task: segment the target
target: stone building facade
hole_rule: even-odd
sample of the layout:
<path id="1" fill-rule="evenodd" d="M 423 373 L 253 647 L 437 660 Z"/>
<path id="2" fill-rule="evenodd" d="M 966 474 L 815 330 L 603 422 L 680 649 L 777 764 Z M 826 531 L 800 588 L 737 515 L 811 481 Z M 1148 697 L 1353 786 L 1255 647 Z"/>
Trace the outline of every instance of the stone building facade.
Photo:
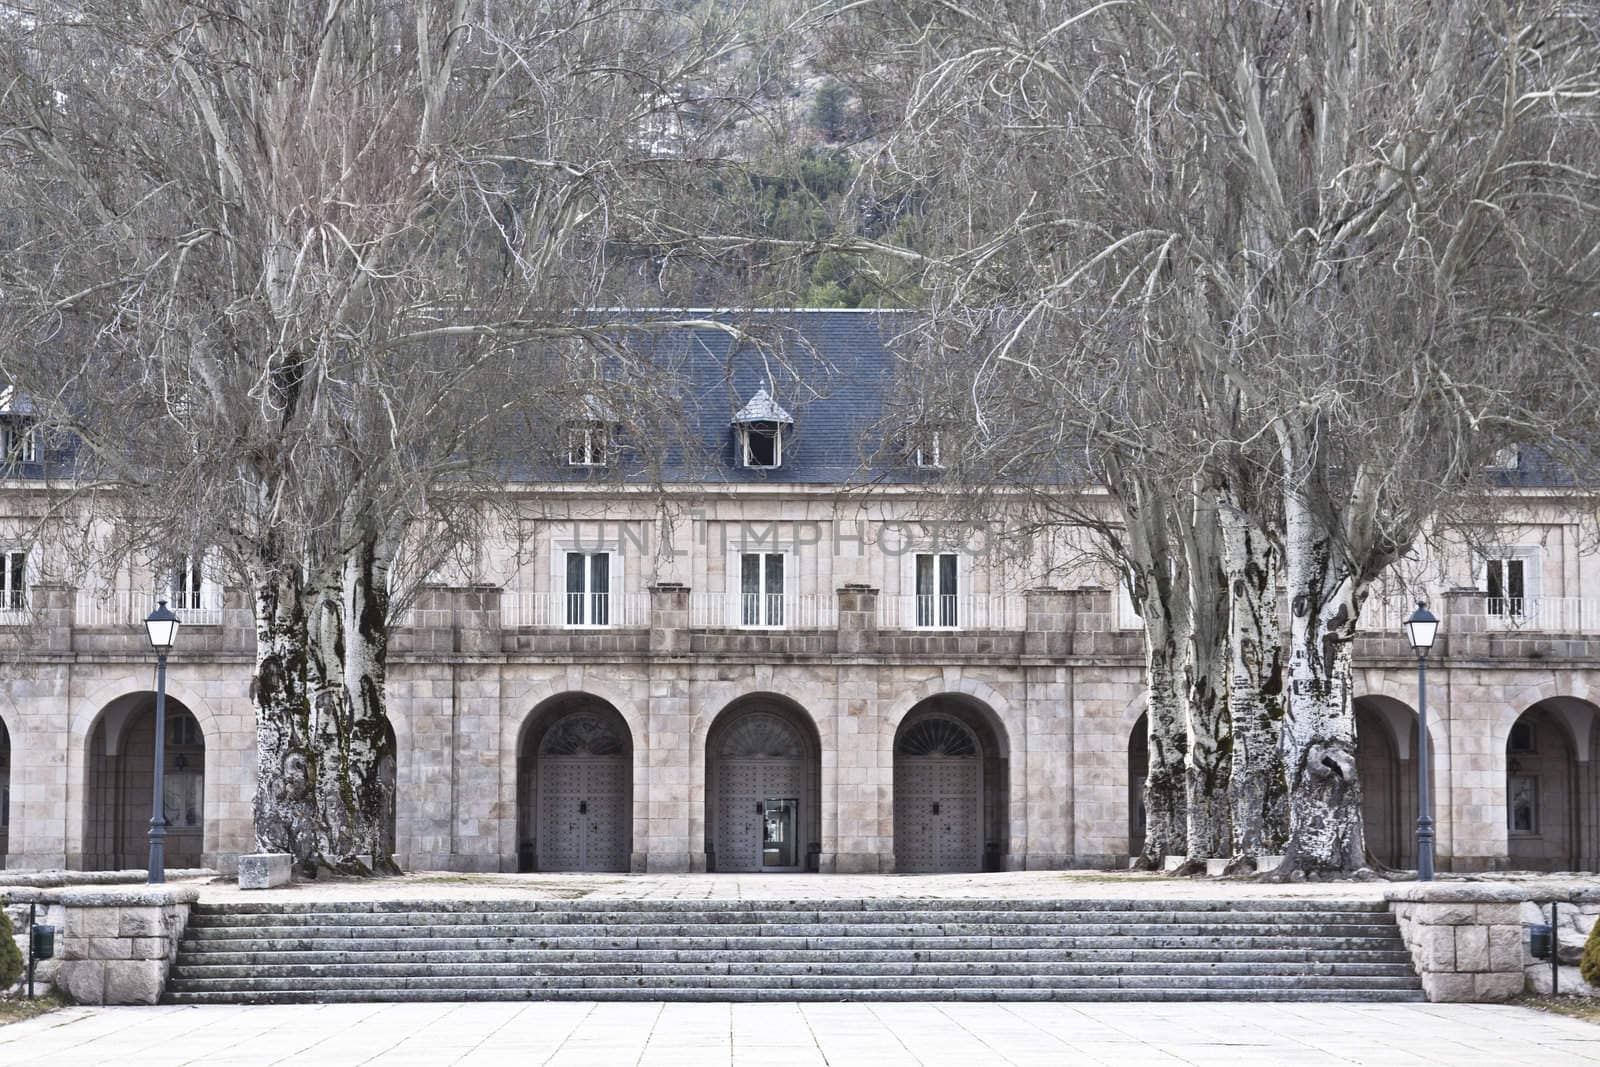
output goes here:
<path id="1" fill-rule="evenodd" d="M 823 400 L 785 412 L 782 388 L 752 365 L 731 379 L 735 400 L 704 432 L 727 468 L 720 477 L 666 488 L 670 506 L 634 487 L 593 478 L 517 487 L 529 505 L 455 571 L 421 587 L 396 623 L 388 700 L 396 743 L 394 853 L 406 869 L 903 872 L 1123 865 L 1139 844 L 1143 698 L 1141 634 L 1110 573 L 1048 546 L 1018 550 L 1001 520 L 980 528 L 943 524 L 929 477 L 880 480 L 852 475 L 860 451 L 839 442 L 852 417 Z M 254 635 L 248 596 L 202 566 L 174 582 L 133 563 L 67 585 L 31 563 L 25 598 L 0 620 L 13 637 L 0 705 L 4 854 L 7 867 L 117 868 L 143 865 L 153 746 L 153 662 L 138 624 L 162 589 L 186 619 L 169 670 L 170 717 L 166 745 L 169 864 L 227 867 L 252 845 L 254 730 L 249 694 Z M 1445 625 L 1428 674 L 1439 860 L 1443 869 L 1600 869 L 1600 557 L 1585 550 L 1586 520 L 1555 493 L 1525 487 L 1508 496 L 1502 549 L 1442 554 L 1413 570 Z M 1414 863 L 1416 665 L 1398 632 L 1405 598 L 1385 590 L 1370 601 L 1357 648 L 1360 755 L 1369 846 L 1381 863 Z M 851 336 L 853 366 L 887 361 L 882 344 Z M 751 446 L 747 434 L 772 432 L 782 444 Z M 593 437 L 573 455 L 593 467 Z M 905 465 L 928 467 L 922 446 Z"/>

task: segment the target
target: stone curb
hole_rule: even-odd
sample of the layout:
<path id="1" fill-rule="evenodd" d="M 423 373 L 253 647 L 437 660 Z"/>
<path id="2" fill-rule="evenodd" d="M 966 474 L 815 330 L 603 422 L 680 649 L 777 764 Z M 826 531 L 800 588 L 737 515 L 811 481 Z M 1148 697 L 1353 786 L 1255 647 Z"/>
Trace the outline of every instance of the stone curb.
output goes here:
<path id="1" fill-rule="evenodd" d="M 23 870 L 0 870 L 0 891 L 14 887 L 48 888 L 81 885 L 115 885 L 135 883 L 144 885 L 148 872 L 142 869 L 121 871 Z M 218 877 L 220 872 L 207 868 L 191 869 L 169 869 L 166 873 L 170 881 Z"/>
<path id="2" fill-rule="evenodd" d="M 1434 883 L 1407 886 L 1387 892 L 1384 899 L 1390 902 L 1431 903 L 1518 903 L 1529 900 L 1556 900 L 1573 903 L 1600 903 L 1600 883 L 1588 886 L 1576 885 L 1568 888 L 1538 887 L 1513 883 L 1476 883 L 1466 884 Z"/>
<path id="3" fill-rule="evenodd" d="M 195 903 L 199 898 L 199 888 L 194 886 L 183 886 L 111 888 L 70 886 L 56 887 L 0 886 L 0 900 L 7 904 L 22 903 L 57 904 L 75 907 L 160 906 Z"/>

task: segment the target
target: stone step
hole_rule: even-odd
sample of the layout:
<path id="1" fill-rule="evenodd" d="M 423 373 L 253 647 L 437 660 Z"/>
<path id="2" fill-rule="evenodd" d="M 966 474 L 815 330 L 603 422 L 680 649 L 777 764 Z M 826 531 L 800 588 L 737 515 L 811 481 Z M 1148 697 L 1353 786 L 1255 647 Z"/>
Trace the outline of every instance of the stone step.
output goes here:
<path id="1" fill-rule="evenodd" d="M 1305 911 L 1288 916 L 1267 909 L 1203 912 L 1132 910 L 1117 912 L 1043 912 L 1011 909 L 895 911 L 891 912 L 809 911 L 560 912 L 548 911 L 498 911 L 460 912 L 429 910 L 373 913 L 308 912 L 261 912 L 249 914 L 206 913 L 191 917 L 190 929 L 304 926 L 483 925 L 681 925 L 685 924 L 718 926 L 789 923 L 871 926 L 905 923 L 932 924 L 1036 924 L 1115 925 L 1150 923 L 1203 923 L 1209 925 L 1271 924 L 1290 922 L 1321 925 L 1384 925 L 1384 917 L 1372 912 Z"/>
<path id="2" fill-rule="evenodd" d="M 714 939 L 808 937 L 908 938 L 993 936 L 1114 937 L 1273 937 L 1302 938 L 1399 936 L 1394 924 L 1370 923 L 1299 924 L 1295 923 L 1116 923 L 1094 924 L 1054 923 L 879 923 L 858 925 L 826 923 L 774 922 L 728 924 L 518 924 L 514 923 L 272 926 L 238 927 L 227 925 L 196 927 L 185 935 L 199 941 L 242 937 L 341 939 L 437 938 L 443 940 L 466 938 L 510 938 L 528 940 L 599 938 L 614 939 L 684 937 Z"/>
<path id="3" fill-rule="evenodd" d="M 736 900 L 572 900 L 481 899 L 437 900 L 402 899 L 292 902 L 254 901 L 196 904 L 193 915 L 293 914 L 311 912 L 354 914 L 419 911 L 490 913 L 498 911 L 549 911 L 565 914 L 588 912 L 758 912 L 831 911 L 908 913 L 918 911 L 1140 911 L 1181 912 L 1241 910 L 1239 902 L 1225 899 L 1009 899 L 887 898 L 862 899 Z M 1353 912 L 1390 914 L 1383 901 L 1302 898 L 1251 900 L 1251 908 L 1275 912 Z"/>
<path id="4" fill-rule="evenodd" d="M 1009 949 L 999 952 L 991 949 L 829 950 L 824 953 L 803 949 L 760 952 L 760 960 L 776 963 L 815 963 L 820 957 L 839 964 L 978 963 L 999 959 L 1021 963 L 1053 963 L 1076 957 L 1099 964 L 1313 964 L 1332 958 L 1344 963 L 1410 966 L 1410 952 L 1398 947 L 1386 950 L 1340 950 L 1335 953 L 1313 949 L 1151 949 L 1111 948 L 1082 952 L 1065 952 L 1059 949 Z M 208 945 L 185 946 L 181 959 L 196 965 L 246 967 L 306 964 L 444 964 L 481 962 L 492 963 L 615 963 L 713 965 L 744 963 L 752 958 L 747 954 L 712 950 L 667 950 L 498 948 L 481 950 L 443 950 L 431 948 L 402 952 L 382 952 L 353 950 L 309 951 L 281 950 L 252 943 L 246 951 L 215 951 Z"/>
<path id="5" fill-rule="evenodd" d="M 579 950 L 634 949 L 746 951 L 860 949 L 864 950 L 975 949 L 1010 951 L 1018 949 L 1049 949 L 1067 951 L 1126 948 L 1153 949 L 1295 949 L 1330 952 L 1347 949 L 1390 950 L 1404 945 L 1396 931 L 1383 936 L 1362 937 L 1206 936 L 1159 935 L 1135 936 L 1022 936 L 950 935 L 919 937 L 820 936 L 808 937 L 709 937 L 701 936 L 548 938 L 538 946 Z M 258 951 L 263 940 L 271 940 L 276 948 L 293 951 L 401 951 L 480 950 L 531 946 L 524 937 L 471 937 L 355 938 L 338 936 L 313 938 L 292 937 L 183 939 L 180 954 L 198 945 L 214 946 L 218 951 Z"/>
<path id="6" fill-rule="evenodd" d="M 1308 963 L 1054 962 L 1030 961 L 874 963 L 833 961 L 799 963 L 740 960 L 686 963 L 473 961 L 469 962 L 413 961 L 400 963 L 350 962 L 324 962 L 248 965 L 178 964 L 172 973 L 179 980 L 271 978 L 462 977 L 481 975 L 533 977 L 584 976 L 672 976 L 714 975 L 787 976 L 826 975 L 853 976 L 969 975 L 1050 976 L 1294 976 L 1299 975 L 1414 978 L 1409 965 L 1400 963 Z"/>
<path id="7" fill-rule="evenodd" d="M 1166 999 L 1357 1000 L 1420 999 L 1420 986 L 1392 915 L 1374 902 L 1298 901 L 712 901 L 406 901 L 213 904 L 197 908 L 181 942 L 167 997 L 173 1003 L 533 999 L 602 1000 L 941 1000 Z"/>
<path id="8" fill-rule="evenodd" d="M 916 988 L 855 990 L 822 990 L 791 988 L 732 990 L 689 986 L 666 989 L 620 986 L 567 989 L 474 989 L 468 997 L 458 990 L 373 988 L 353 985 L 319 991 L 190 991 L 169 993 L 163 1001 L 173 1004 L 282 1004 L 376 1002 L 505 1001 L 791 1002 L 890 1001 L 919 1002 L 942 1001 L 1049 1001 L 1088 1002 L 1108 1000 L 1158 1002 L 1191 1001 L 1314 1002 L 1423 1002 L 1421 989 L 1202 989 L 1183 982 L 1165 986 L 1136 988 L 1047 989 L 971 987 L 956 989 L 933 985 Z"/>
<path id="9" fill-rule="evenodd" d="M 472 975 L 459 977 L 431 975 L 399 977 L 364 975 L 358 983 L 365 988 L 426 989 L 473 991 L 492 989 L 523 989 L 532 990 L 608 988 L 627 985 L 663 989 L 679 987 L 738 990 L 757 989 L 881 990 L 935 986 L 954 989 L 974 987 L 1001 989 L 1126 989 L 1171 987 L 1175 977 L 1163 975 L 1067 976 L 939 975 L 934 983 L 929 976 L 783 975 L 601 976 L 535 976 Z M 1416 977 L 1375 977 L 1302 975 L 1274 976 L 1206 976 L 1182 976 L 1181 983 L 1199 989 L 1421 989 Z M 336 989 L 353 984 L 341 977 L 258 977 L 187 979 L 172 983 L 173 991 L 314 991 Z"/>

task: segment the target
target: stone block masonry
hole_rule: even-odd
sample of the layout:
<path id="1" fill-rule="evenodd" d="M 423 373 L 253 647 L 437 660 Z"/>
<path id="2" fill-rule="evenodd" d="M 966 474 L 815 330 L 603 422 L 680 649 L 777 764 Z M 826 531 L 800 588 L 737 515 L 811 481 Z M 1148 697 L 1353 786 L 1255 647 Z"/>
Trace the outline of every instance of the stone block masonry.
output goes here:
<path id="1" fill-rule="evenodd" d="M 198 891 L 194 886 L 132 887 L 0 888 L 8 914 L 31 903 L 38 907 L 37 921 L 57 928 L 55 959 L 38 962 L 35 980 L 51 983 L 70 1000 L 86 1004 L 155 1004 L 159 999 Z M 24 935 L 18 944 L 27 947 Z"/>
<path id="2" fill-rule="evenodd" d="M 1528 949 L 1528 925 L 1549 921 L 1549 900 L 1558 898 L 1563 921 L 1556 929 L 1559 946 L 1579 946 L 1600 913 L 1600 886 L 1577 886 L 1567 890 L 1535 890 L 1512 883 L 1435 882 L 1396 889 L 1388 897 L 1428 999 L 1435 1002 L 1484 1002 L 1505 1000 L 1525 993 L 1550 994 L 1550 961 L 1534 961 Z M 1560 991 L 1570 995 L 1593 995 L 1595 991 L 1582 982 L 1576 966 L 1561 966 Z M 1541 905 L 1529 899 L 1536 891 Z"/>

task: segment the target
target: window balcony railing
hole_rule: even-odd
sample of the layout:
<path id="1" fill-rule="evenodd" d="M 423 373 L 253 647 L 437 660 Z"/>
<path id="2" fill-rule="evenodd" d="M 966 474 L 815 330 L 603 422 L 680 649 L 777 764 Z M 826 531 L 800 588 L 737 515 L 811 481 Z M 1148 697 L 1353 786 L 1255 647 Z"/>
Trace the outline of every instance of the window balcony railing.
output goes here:
<path id="1" fill-rule="evenodd" d="M 123 590 L 109 591 L 80 590 L 75 602 L 74 621 L 76 626 L 86 628 L 117 628 L 141 625 L 160 600 L 165 600 L 184 625 L 220 626 L 223 621 L 223 608 L 220 592 L 175 597 L 170 592 L 134 591 Z"/>
<path id="2" fill-rule="evenodd" d="M 1516 631 L 1581 635 L 1600 634 L 1600 599 L 1571 597 L 1510 597 L 1482 594 L 1457 605 L 1457 609 L 1466 608 L 1471 615 L 1482 615 L 1484 629 L 1491 631 Z M 1416 597 L 1395 595 L 1381 597 L 1373 595 L 1364 604 L 1358 623 L 1358 632 L 1401 636 L 1404 621 L 1416 607 Z M 1451 627 L 1451 620 L 1445 618 L 1443 632 L 1449 634 Z M 1434 611 L 1444 615 L 1435 604 Z"/>
<path id="3" fill-rule="evenodd" d="M 981 630 L 1024 630 L 1026 623 L 1026 600 L 1020 595 L 995 594 L 991 595 L 907 595 L 879 598 L 879 624 L 882 629 Z"/>
<path id="4" fill-rule="evenodd" d="M 575 629 L 642 628 L 648 626 L 649 614 L 648 594 L 596 592 L 582 593 L 553 592 L 531 593 L 506 590 L 501 597 L 502 627 L 509 629 Z"/>
<path id="5" fill-rule="evenodd" d="M 1523 630 L 1537 632 L 1572 634 L 1600 634 L 1600 600 L 1574 597 L 1499 597 L 1485 596 L 1482 602 L 1486 628 L 1494 630 Z"/>
<path id="6" fill-rule="evenodd" d="M 690 593 L 690 627 L 697 629 L 764 629 L 805 630 L 830 629 L 837 625 L 837 603 L 834 594 L 729 593 Z"/>

